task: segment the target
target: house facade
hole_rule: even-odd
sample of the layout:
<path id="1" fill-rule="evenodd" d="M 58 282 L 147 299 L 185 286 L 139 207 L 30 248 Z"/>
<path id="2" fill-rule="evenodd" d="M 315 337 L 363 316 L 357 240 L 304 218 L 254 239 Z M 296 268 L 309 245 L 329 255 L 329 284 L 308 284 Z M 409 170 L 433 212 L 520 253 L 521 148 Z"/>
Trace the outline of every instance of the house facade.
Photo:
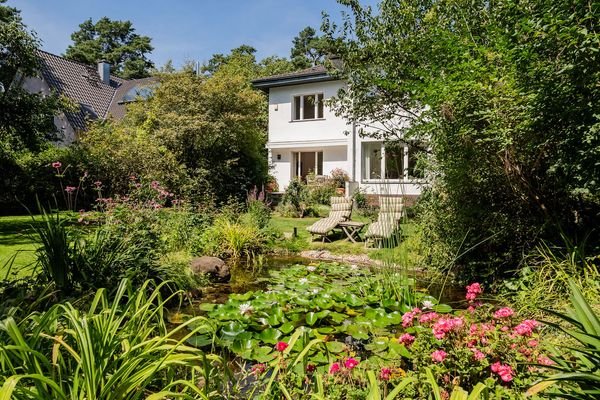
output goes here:
<path id="1" fill-rule="evenodd" d="M 267 146 L 269 162 L 280 191 L 285 190 L 291 180 L 298 178 L 305 179 L 310 174 L 329 177 L 334 169 L 344 170 L 349 179 L 346 185 L 346 195 L 351 195 L 358 189 L 369 195 L 388 195 L 415 198 L 420 194 L 425 182 L 416 165 L 416 154 L 418 150 L 402 144 L 386 145 L 381 141 L 359 135 L 361 128 L 336 115 L 325 103 L 345 86 L 345 82 L 334 78 L 321 65 L 302 71 L 263 78 L 254 81 L 253 86 L 267 92 L 269 101 L 268 138 Z"/>
<path id="2" fill-rule="evenodd" d="M 91 66 L 67 59 L 41 50 L 37 50 L 37 55 L 39 59 L 39 72 L 37 76 L 23 78 L 23 86 L 29 93 L 38 93 L 45 97 L 53 92 L 66 97 L 75 105 L 74 110 L 54 116 L 54 123 L 61 136 L 61 144 L 69 144 L 76 140 L 78 133 L 86 130 L 88 122 L 93 120 L 120 119 L 125 115 L 127 104 L 138 99 L 147 97 L 152 91 L 157 82 L 156 78 L 147 78 L 131 80 L 126 80 L 115 76 L 110 73 L 111 64 L 101 61 L 95 66 Z"/>

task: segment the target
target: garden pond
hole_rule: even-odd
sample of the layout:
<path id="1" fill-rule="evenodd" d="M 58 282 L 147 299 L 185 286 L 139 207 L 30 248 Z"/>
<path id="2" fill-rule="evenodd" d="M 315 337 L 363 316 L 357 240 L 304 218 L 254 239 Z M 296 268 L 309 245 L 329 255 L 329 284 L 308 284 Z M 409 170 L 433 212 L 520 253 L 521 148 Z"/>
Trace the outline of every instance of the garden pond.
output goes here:
<path id="1" fill-rule="evenodd" d="M 299 354 L 312 342 L 310 349 L 304 353 L 304 368 L 307 363 L 324 372 L 335 358 L 353 356 L 379 363 L 392 359 L 410 356 L 405 346 L 397 341 L 401 327 L 403 314 L 418 306 L 442 314 L 451 312 L 453 308 L 465 306 L 463 289 L 447 287 L 442 292 L 446 295 L 440 297 L 441 287 L 426 287 L 417 272 L 391 267 L 375 267 L 351 265 L 334 262 L 318 262 L 301 258 L 278 257 L 265 260 L 261 267 L 250 273 L 247 268 L 232 267 L 232 277 L 229 283 L 215 284 L 204 289 L 201 300 L 171 314 L 171 322 L 176 323 L 185 319 L 187 315 L 201 315 L 207 317 L 200 327 L 196 326 L 198 334 L 188 340 L 189 344 L 212 351 L 226 350 L 251 363 L 268 363 L 277 357 L 276 343 L 288 343 L 292 334 L 301 331 L 290 352 Z"/>

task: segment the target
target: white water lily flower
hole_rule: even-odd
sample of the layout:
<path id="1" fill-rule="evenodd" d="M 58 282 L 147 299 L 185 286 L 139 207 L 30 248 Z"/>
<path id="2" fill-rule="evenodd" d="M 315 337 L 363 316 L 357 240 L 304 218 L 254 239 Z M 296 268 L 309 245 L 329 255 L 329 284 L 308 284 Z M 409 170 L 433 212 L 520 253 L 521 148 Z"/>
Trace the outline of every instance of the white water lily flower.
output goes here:
<path id="1" fill-rule="evenodd" d="M 320 289 L 316 288 L 312 290 L 313 295 L 314 294 L 318 294 L 320 291 Z"/>
<path id="2" fill-rule="evenodd" d="M 247 303 L 244 303 L 239 306 L 239 310 L 242 315 L 247 315 L 252 313 L 254 309 L 253 308 L 251 304 Z"/>
<path id="3" fill-rule="evenodd" d="M 426 300 L 422 302 L 422 307 L 425 309 L 432 309 L 434 307 L 434 303 L 432 301 Z"/>
<path id="4" fill-rule="evenodd" d="M 310 272 L 313 272 L 317 269 L 315 268 L 317 267 L 313 266 L 310 265 L 305 268 Z"/>
<path id="5" fill-rule="evenodd" d="M 306 278 L 302 278 L 297 281 L 301 284 L 306 284 L 308 281 L 308 279 Z"/>

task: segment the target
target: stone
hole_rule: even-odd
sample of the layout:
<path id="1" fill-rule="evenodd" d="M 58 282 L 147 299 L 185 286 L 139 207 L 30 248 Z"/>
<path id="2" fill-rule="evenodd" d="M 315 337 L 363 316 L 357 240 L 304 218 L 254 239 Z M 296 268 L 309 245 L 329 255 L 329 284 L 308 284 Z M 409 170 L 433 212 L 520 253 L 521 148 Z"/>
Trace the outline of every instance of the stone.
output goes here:
<path id="1" fill-rule="evenodd" d="M 230 277 L 230 267 L 221 259 L 217 257 L 203 256 L 201 257 L 197 257 L 192 259 L 190 263 L 190 270 L 195 274 L 203 273 L 208 275 L 212 279 L 218 281 L 227 281 Z"/>

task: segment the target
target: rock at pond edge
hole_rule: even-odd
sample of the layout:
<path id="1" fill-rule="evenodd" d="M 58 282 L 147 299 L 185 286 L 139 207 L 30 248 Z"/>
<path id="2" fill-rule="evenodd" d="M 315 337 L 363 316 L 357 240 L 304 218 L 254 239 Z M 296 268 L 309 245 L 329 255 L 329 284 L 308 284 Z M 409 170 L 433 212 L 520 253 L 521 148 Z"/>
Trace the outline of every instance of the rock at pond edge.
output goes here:
<path id="1" fill-rule="evenodd" d="M 219 281 L 227 281 L 230 277 L 230 267 L 221 259 L 217 257 L 203 256 L 193 258 L 190 262 L 190 270 L 195 274 L 203 273 L 208 275 L 211 279 Z"/>

